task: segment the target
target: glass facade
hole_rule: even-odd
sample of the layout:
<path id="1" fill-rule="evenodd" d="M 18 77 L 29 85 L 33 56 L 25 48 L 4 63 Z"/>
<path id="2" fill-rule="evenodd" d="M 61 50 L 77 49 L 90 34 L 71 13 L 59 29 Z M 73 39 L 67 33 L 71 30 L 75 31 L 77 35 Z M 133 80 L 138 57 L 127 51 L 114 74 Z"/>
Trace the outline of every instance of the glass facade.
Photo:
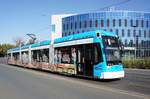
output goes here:
<path id="1" fill-rule="evenodd" d="M 145 12 L 125 11 L 114 11 L 112 12 L 108 11 L 105 11 L 101 12 L 95 12 L 91 13 L 81 14 L 76 15 L 63 18 L 62 23 L 62 36 L 66 36 L 83 32 L 85 32 L 100 29 L 106 31 L 114 32 L 120 37 L 122 44 L 124 47 L 125 52 L 124 56 L 126 57 L 130 56 L 131 57 L 149 57 L 150 55 L 150 13 Z"/>

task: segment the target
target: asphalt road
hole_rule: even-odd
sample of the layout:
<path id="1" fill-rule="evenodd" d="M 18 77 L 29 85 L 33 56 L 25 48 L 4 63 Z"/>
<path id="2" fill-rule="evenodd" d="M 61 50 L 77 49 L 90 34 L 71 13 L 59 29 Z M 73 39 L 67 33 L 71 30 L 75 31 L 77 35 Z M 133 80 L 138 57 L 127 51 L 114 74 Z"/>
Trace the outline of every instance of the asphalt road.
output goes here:
<path id="1" fill-rule="evenodd" d="M 6 65 L 0 64 L 0 99 L 150 99 L 150 86 L 149 88 L 150 80 L 150 75 L 149 71 L 135 70 L 126 70 L 127 72 L 126 77 L 123 79 L 115 81 L 96 81 L 83 79 L 75 78 L 68 77 L 60 75 L 48 73 L 21 68 L 8 65 Z M 139 89 L 142 88 L 141 90 Z M 148 89 L 143 89 L 146 88 Z"/>

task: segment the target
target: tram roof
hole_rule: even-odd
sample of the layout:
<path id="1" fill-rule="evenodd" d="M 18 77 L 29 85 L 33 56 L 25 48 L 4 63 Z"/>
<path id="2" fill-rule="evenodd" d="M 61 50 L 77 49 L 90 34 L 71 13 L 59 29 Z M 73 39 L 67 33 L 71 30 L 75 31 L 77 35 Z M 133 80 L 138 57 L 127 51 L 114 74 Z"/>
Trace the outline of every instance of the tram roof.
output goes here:
<path id="1" fill-rule="evenodd" d="M 25 45 L 21 46 L 21 50 L 22 49 L 28 49 L 30 45 L 31 47 L 32 48 L 46 45 L 50 45 L 51 41 L 49 40 L 44 40 L 46 41 L 42 41 L 37 43 Z M 8 52 L 13 51 L 18 51 L 20 48 L 18 47 L 10 49 L 9 48 Z"/>
<path id="2" fill-rule="evenodd" d="M 54 42 L 55 44 L 58 43 L 69 41 L 82 39 L 91 38 L 96 38 L 97 37 L 97 33 L 98 33 L 102 36 L 116 36 L 117 38 L 117 35 L 115 33 L 111 32 L 109 32 L 101 30 L 95 30 L 97 31 L 93 31 L 85 32 L 81 33 L 68 36 L 61 38 L 55 39 Z"/>
<path id="3" fill-rule="evenodd" d="M 32 44 L 31 47 L 32 48 L 42 46 L 46 45 L 50 45 L 51 41 L 50 40 L 46 40 L 44 41 L 40 41 L 42 42 Z"/>

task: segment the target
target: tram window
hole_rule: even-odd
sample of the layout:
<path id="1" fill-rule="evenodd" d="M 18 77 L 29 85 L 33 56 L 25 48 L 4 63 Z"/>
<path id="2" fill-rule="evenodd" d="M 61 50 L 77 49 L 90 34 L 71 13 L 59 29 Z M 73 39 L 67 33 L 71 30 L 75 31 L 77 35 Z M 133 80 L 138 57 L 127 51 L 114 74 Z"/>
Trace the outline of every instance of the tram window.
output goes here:
<path id="1" fill-rule="evenodd" d="M 96 46 L 94 46 L 94 63 L 98 63 L 98 48 L 97 50 Z"/>
<path id="2" fill-rule="evenodd" d="M 76 48 L 72 46 L 73 47 L 67 47 L 57 48 L 55 49 L 54 58 L 55 64 L 63 63 L 70 64 L 76 64 L 76 59 L 77 61 L 76 57 L 77 59 L 76 52 Z"/>
<path id="3" fill-rule="evenodd" d="M 42 54 L 40 50 L 34 50 L 33 53 L 33 57 L 32 55 L 33 60 L 39 62 L 43 61 L 42 56 Z"/>
<path id="4" fill-rule="evenodd" d="M 61 50 L 62 56 L 62 63 L 70 63 L 71 59 L 70 58 L 71 51 L 70 53 L 70 48 L 64 48 Z"/>
<path id="5" fill-rule="evenodd" d="M 100 45 L 101 44 L 94 44 L 93 50 L 94 54 L 94 64 L 98 64 L 98 63 L 103 61 L 101 48 Z"/>
<path id="6" fill-rule="evenodd" d="M 68 47 L 61 47 L 63 48 L 59 48 L 55 49 L 55 56 L 54 54 L 55 58 L 54 61 L 55 59 L 55 63 L 65 63 L 70 64 L 71 62 L 71 49 Z"/>
<path id="7" fill-rule="evenodd" d="M 28 63 L 29 59 L 28 61 L 28 52 L 22 52 L 22 62 L 24 63 Z"/>
<path id="8" fill-rule="evenodd" d="M 39 62 L 43 61 L 42 58 L 42 54 L 40 50 L 37 50 L 37 61 Z"/>
<path id="9" fill-rule="evenodd" d="M 76 64 L 76 62 L 79 63 L 84 63 L 86 61 L 92 61 L 90 62 L 94 64 L 98 64 L 98 63 L 103 61 L 102 56 L 101 47 L 100 49 L 100 44 L 96 43 L 95 44 L 91 44 L 79 45 L 66 47 L 56 48 L 55 51 L 54 59 L 56 64 L 63 63 L 72 64 Z"/>
<path id="10" fill-rule="evenodd" d="M 8 59 L 12 58 L 11 57 L 11 54 L 9 52 L 7 55 Z"/>
<path id="11" fill-rule="evenodd" d="M 76 52 L 76 48 L 71 48 L 71 62 L 72 64 L 76 64 L 77 57 Z"/>
<path id="12" fill-rule="evenodd" d="M 92 44 L 80 45 L 77 46 L 76 53 L 78 54 L 76 58 L 78 58 L 77 61 L 78 59 L 78 63 L 84 63 L 85 61 L 88 62 L 95 64 L 99 64 L 98 63 L 103 61 L 102 58 L 103 60 L 102 56 L 101 47 L 100 49 L 100 44 L 96 43 Z"/>
<path id="13" fill-rule="evenodd" d="M 49 49 L 43 49 L 42 52 L 42 62 L 47 62 L 48 64 L 49 58 Z"/>
<path id="14" fill-rule="evenodd" d="M 33 60 L 37 60 L 37 52 L 38 51 L 34 50 L 32 52 L 32 58 Z"/>
<path id="15" fill-rule="evenodd" d="M 13 56 L 15 60 L 19 60 L 19 53 L 13 53 Z"/>

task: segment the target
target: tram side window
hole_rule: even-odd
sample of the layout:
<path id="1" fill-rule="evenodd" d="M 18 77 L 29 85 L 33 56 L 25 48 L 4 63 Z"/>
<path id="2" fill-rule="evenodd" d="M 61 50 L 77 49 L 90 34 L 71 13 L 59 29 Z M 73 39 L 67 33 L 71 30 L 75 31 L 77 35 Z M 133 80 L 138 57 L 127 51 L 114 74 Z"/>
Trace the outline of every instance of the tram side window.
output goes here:
<path id="1" fill-rule="evenodd" d="M 71 62 L 72 64 L 76 64 L 77 59 L 77 55 L 76 50 L 78 50 L 74 47 L 72 47 L 71 50 Z"/>
<path id="2" fill-rule="evenodd" d="M 22 61 L 23 63 L 27 63 L 29 61 L 28 58 L 28 52 L 24 52 L 20 53 L 22 54 Z"/>
<path id="3" fill-rule="evenodd" d="M 9 52 L 7 55 L 8 59 L 12 58 L 11 57 L 11 54 Z"/>
<path id="4" fill-rule="evenodd" d="M 19 60 L 19 53 L 13 53 L 13 56 L 15 60 Z"/>
<path id="5" fill-rule="evenodd" d="M 98 63 L 103 61 L 101 48 L 100 45 L 101 44 L 94 44 L 93 51 L 94 49 L 94 64 L 98 64 Z"/>
<path id="6" fill-rule="evenodd" d="M 40 50 L 34 50 L 32 53 L 32 57 L 34 61 L 41 62 L 47 62 L 48 64 L 49 60 L 49 49 L 44 49 Z"/>
<path id="7" fill-rule="evenodd" d="M 61 63 L 70 63 L 71 59 L 70 58 L 71 51 L 70 53 L 70 48 L 62 48 L 61 51 L 62 55 L 61 59 Z"/>
<path id="8" fill-rule="evenodd" d="M 84 63 L 85 60 L 89 62 L 91 61 L 91 63 L 98 64 L 98 63 L 103 61 L 101 48 L 99 43 L 95 43 L 93 44 L 89 44 L 81 45 L 66 47 L 56 48 L 54 54 L 54 63 L 56 64 L 63 63 L 72 64 L 76 64 L 77 60 L 78 62 L 79 63 Z"/>
<path id="9" fill-rule="evenodd" d="M 55 64 L 63 63 L 67 63 L 68 64 L 72 63 L 71 54 L 71 48 L 69 47 L 61 47 L 63 48 L 59 48 L 55 49 L 55 51 L 54 60 Z"/>
<path id="10" fill-rule="evenodd" d="M 43 52 L 42 54 L 43 50 L 38 50 L 38 56 L 39 62 L 43 62 L 43 56 L 42 58 L 43 54 L 42 56 Z"/>
<path id="11" fill-rule="evenodd" d="M 85 53 L 85 59 L 88 63 L 89 62 L 93 64 L 94 62 L 95 65 L 99 63 L 100 62 L 102 62 L 103 57 L 102 59 L 102 54 L 101 50 L 100 45 L 99 43 L 94 43 L 90 44 L 87 44 L 83 46 L 82 45 L 83 49 L 85 48 L 85 50 L 83 50 L 85 52 L 82 52 L 82 54 Z M 86 47 L 84 47 L 84 46 L 85 46 Z"/>
<path id="12" fill-rule="evenodd" d="M 37 59 L 37 50 L 33 50 L 32 53 L 32 58 L 35 62 Z"/>
<path id="13" fill-rule="evenodd" d="M 42 53 L 42 62 L 47 62 L 48 64 L 49 58 L 49 49 L 43 49 L 41 53 Z"/>
<path id="14" fill-rule="evenodd" d="M 42 54 L 40 50 L 34 50 L 33 52 L 33 56 L 32 56 L 34 61 L 39 62 L 43 61 L 42 60 Z"/>

